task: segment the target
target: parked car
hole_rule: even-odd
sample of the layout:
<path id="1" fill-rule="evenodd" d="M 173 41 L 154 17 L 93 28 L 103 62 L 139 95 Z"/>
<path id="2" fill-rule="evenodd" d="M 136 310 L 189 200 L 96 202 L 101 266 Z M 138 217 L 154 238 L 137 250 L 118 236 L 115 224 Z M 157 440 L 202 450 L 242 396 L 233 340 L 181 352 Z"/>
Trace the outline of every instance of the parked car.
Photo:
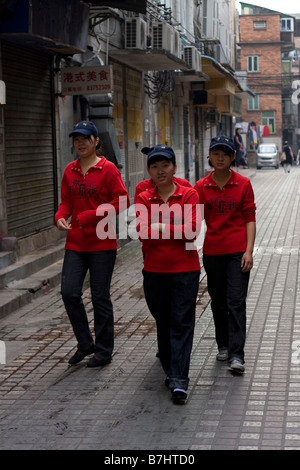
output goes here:
<path id="1" fill-rule="evenodd" d="M 263 143 L 259 145 L 257 152 L 256 167 L 257 169 L 261 169 L 263 167 L 273 167 L 277 169 L 279 168 L 279 150 L 276 144 L 274 143 Z"/>

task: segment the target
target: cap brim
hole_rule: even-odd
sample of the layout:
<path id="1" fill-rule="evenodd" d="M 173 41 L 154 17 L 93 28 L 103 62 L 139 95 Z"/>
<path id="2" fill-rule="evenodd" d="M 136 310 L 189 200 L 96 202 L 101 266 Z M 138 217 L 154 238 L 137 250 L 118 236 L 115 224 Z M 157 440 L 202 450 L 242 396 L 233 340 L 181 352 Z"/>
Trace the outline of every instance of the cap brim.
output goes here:
<path id="1" fill-rule="evenodd" d="M 153 157 L 157 156 L 161 156 L 166 158 L 169 159 L 176 158 L 172 155 L 166 152 L 165 154 L 163 151 L 157 151 L 159 152 L 154 152 L 149 156 L 148 154 L 148 161 L 152 159 Z"/>
<path id="2" fill-rule="evenodd" d="M 75 135 L 76 134 L 91 135 L 96 135 L 92 133 L 94 132 L 92 132 L 88 130 L 82 129 L 84 130 L 78 130 L 74 131 L 68 135 L 70 136 L 68 137 L 71 137 Z"/>
<path id="3" fill-rule="evenodd" d="M 234 148 L 233 150 L 231 146 L 223 143 L 216 143 L 209 147 L 209 151 L 210 150 L 216 147 L 225 147 L 229 149 L 233 152 L 235 152 Z"/>

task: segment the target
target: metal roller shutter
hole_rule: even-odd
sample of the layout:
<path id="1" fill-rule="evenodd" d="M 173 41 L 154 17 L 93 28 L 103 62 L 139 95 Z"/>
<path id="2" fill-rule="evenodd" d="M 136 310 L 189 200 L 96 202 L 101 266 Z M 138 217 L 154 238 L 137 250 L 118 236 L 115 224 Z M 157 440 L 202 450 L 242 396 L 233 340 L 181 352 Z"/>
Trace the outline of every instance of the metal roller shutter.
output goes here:
<path id="1" fill-rule="evenodd" d="M 3 78 L 6 83 L 7 91 L 6 104 L 4 110 L 6 172 L 7 196 L 8 228 L 8 235 L 20 238 L 37 232 L 52 225 L 55 206 L 54 148 L 53 119 L 51 96 L 51 65 L 50 58 L 45 54 L 9 43 L 2 43 L 2 50 Z"/>

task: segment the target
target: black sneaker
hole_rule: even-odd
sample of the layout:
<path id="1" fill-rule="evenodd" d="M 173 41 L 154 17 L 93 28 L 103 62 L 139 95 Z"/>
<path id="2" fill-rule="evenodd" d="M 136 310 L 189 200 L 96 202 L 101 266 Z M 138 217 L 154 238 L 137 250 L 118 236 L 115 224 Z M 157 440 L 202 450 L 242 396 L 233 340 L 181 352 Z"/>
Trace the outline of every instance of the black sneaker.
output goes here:
<path id="1" fill-rule="evenodd" d="M 92 358 L 91 357 L 87 363 L 87 367 L 99 367 L 104 366 L 110 363 L 111 362 L 111 358 L 107 359 L 104 359 L 98 358 L 94 355 Z"/>
<path id="2" fill-rule="evenodd" d="M 220 347 L 216 356 L 216 359 L 219 361 L 227 361 L 228 359 L 228 349 L 224 347 L 221 348 Z"/>
<path id="3" fill-rule="evenodd" d="M 176 388 L 172 390 L 172 398 L 174 402 L 174 403 L 181 404 L 185 403 L 186 397 L 187 399 L 187 394 L 185 390 L 183 389 Z"/>
<path id="4" fill-rule="evenodd" d="M 94 346 L 91 346 L 89 349 L 85 350 L 80 350 L 78 349 L 73 356 L 69 359 L 68 363 L 71 365 L 73 365 L 77 364 L 82 361 L 85 357 L 94 353 Z"/>
<path id="5" fill-rule="evenodd" d="M 238 374 L 243 374 L 245 370 L 245 367 L 240 359 L 236 358 L 234 358 L 229 364 L 229 369 L 233 372 L 240 373 Z"/>

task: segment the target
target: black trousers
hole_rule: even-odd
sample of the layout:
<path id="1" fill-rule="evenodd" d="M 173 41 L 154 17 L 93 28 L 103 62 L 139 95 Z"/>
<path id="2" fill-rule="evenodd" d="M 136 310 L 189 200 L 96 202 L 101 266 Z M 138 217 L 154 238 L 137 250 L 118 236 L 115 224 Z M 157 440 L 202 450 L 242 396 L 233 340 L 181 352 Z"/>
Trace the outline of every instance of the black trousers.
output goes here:
<path id="1" fill-rule="evenodd" d="M 248 288 L 250 272 L 244 273 L 241 268 L 241 259 L 244 253 L 242 252 L 222 255 L 203 255 L 203 262 L 207 277 L 208 291 L 211 298 L 211 305 L 215 326 L 216 341 L 219 348 L 224 347 L 228 348 L 229 361 L 235 358 L 240 358 L 244 363 L 244 348 L 246 337 L 246 300 Z"/>
<path id="2" fill-rule="evenodd" d="M 194 334 L 196 302 L 199 285 L 199 281 L 200 271 L 195 271 L 175 273 L 162 273 L 150 272 L 143 270 L 145 298 L 149 309 L 156 321 L 158 346 L 161 364 L 167 376 L 169 376 L 169 385 L 170 389 L 178 388 L 187 389 L 189 381 L 188 373 L 189 375 L 190 358 L 192 347 Z"/>
<path id="3" fill-rule="evenodd" d="M 93 252 L 79 252 L 66 249 L 62 273 L 61 291 L 64 304 L 78 342 L 78 349 L 85 350 L 92 346 L 94 343 L 88 320 L 87 314 L 82 299 L 82 287 L 88 269 L 90 274 L 90 285 L 94 315 L 95 349 L 95 354 L 102 359 L 110 359 L 113 351 L 114 343 L 114 330 L 113 307 L 110 294 L 110 288 L 112 276 L 116 258 L 116 250 L 112 250 Z"/>

